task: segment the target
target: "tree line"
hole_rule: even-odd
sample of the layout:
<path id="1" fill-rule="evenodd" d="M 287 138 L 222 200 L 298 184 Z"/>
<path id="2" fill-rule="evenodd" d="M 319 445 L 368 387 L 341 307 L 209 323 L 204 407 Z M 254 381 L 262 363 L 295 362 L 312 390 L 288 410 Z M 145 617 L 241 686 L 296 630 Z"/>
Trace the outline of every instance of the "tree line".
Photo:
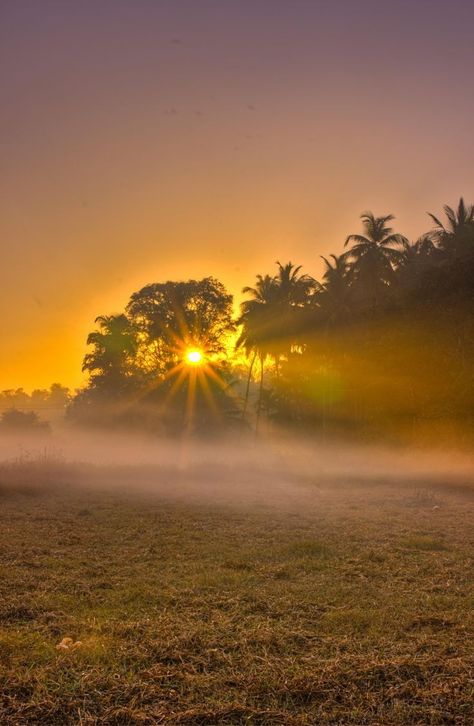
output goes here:
<path id="1" fill-rule="evenodd" d="M 320 280 L 303 271 L 300 265 L 277 262 L 276 272 L 257 275 L 254 285 L 244 287 L 239 315 L 234 314 L 232 296 L 216 278 L 152 283 L 133 293 L 123 313 L 98 316 L 95 330 L 89 334 L 83 368 L 89 381 L 68 403 L 68 417 L 75 422 L 145 427 L 172 433 L 192 424 L 194 429 L 209 430 L 229 425 L 258 427 L 262 416 L 278 423 L 348 430 L 413 425 L 413 421 L 463 421 L 472 424 L 474 369 L 474 208 L 461 198 L 455 209 L 445 205 L 443 218 L 430 213 L 431 228 L 414 242 L 393 228 L 394 215 L 375 216 L 371 211 L 361 214 L 361 230 L 348 235 L 339 254 L 322 257 L 324 268 Z M 186 364 L 186 351 L 193 349 L 202 352 L 203 366 Z"/>
<path id="2" fill-rule="evenodd" d="M 47 389 L 34 389 L 31 393 L 27 393 L 23 388 L 7 389 L 0 391 L 0 411 L 11 409 L 28 410 L 54 410 L 60 412 L 66 408 L 71 399 L 72 393 L 70 389 L 58 383 L 54 383 Z"/>
<path id="3" fill-rule="evenodd" d="M 260 369 L 260 387 L 257 410 L 264 406 L 267 413 L 284 422 L 315 421 L 326 424 L 328 416 L 344 426 L 372 420 L 373 425 L 418 419 L 469 419 L 472 425 L 474 378 L 474 208 L 461 198 L 456 209 L 444 206 L 446 221 L 429 213 L 433 227 L 414 242 L 392 229 L 393 215 L 377 217 L 370 212 L 361 214 L 362 232 L 347 235 L 342 253 L 322 258 L 325 269 L 319 282 L 290 263 L 278 266 L 277 275 L 257 276 L 256 286 L 243 289 L 248 298 L 242 304 L 240 343 L 251 358 L 250 369 L 258 361 Z M 267 359 L 273 362 L 273 379 L 267 389 L 263 388 L 264 366 Z"/>
<path id="4" fill-rule="evenodd" d="M 0 433 L 13 434 L 25 432 L 44 435 L 50 433 L 51 428 L 49 422 L 41 418 L 46 416 L 50 419 L 62 420 L 74 394 L 66 387 L 58 383 L 54 383 L 47 389 L 35 389 L 29 394 L 22 388 L 0 390 Z"/>

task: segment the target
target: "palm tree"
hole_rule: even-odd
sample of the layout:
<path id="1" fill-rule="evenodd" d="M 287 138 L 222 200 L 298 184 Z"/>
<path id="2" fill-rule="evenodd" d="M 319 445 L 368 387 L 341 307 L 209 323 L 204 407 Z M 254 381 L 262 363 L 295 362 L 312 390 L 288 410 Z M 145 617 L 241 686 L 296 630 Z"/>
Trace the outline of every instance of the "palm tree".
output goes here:
<path id="1" fill-rule="evenodd" d="M 243 326 L 241 335 L 239 339 L 240 343 L 247 341 L 247 349 L 258 348 L 259 355 L 276 357 L 277 353 L 275 349 L 279 344 L 278 342 L 282 335 L 281 320 L 281 294 L 278 277 L 267 275 L 258 275 L 255 287 L 246 286 L 242 289 L 242 293 L 252 296 L 249 300 L 244 300 L 241 304 L 241 316 L 237 323 Z"/>
<path id="2" fill-rule="evenodd" d="M 245 312 L 249 306 L 252 307 L 252 303 L 264 304 L 267 305 L 276 302 L 278 298 L 278 286 L 275 276 L 268 275 L 263 276 L 258 273 L 255 287 L 246 286 L 242 289 L 242 293 L 251 295 L 251 300 L 242 302 L 241 308 Z"/>
<path id="3" fill-rule="evenodd" d="M 422 290 L 426 291 L 439 260 L 440 251 L 436 246 L 430 234 L 428 233 L 423 235 L 413 243 L 409 242 L 408 240 L 404 242 L 396 272 L 397 280 L 397 291 L 399 298 L 399 302 L 403 303 L 412 299 L 412 293 L 418 294 Z"/>
<path id="4" fill-rule="evenodd" d="M 239 322 L 242 326 L 242 332 L 237 344 L 245 345 L 247 353 L 256 351 L 249 369 L 244 407 L 244 413 L 247 407 L 248 395 L 253 366 L 257 356 L 260 361 L 260 382 L 257 409 L 257 429 L 261 411 L 263 384 L 264 364 L 267 357 L 271 356 L 275 362 L 277 377 L 279 373 L 279 365 L 281 356 L 288 352 L 290 337 L 298 333 L 300 325 L 297 316 L 309 303 L 318 284 L 311 276 L 300 273 L 302 266 L 296 266 L 289 262 L 284 265 L 277 261 L 278 271 L 276 276 L 258 275 L 255 287 L 244 287 L 242 293 L 251 295 L 251 299 L 244 301 L 241 305 L 241 316 Z"/>
<path id="5" fill-rule="evenodd" d="M 369 297 L 374 309 L 386 295 L 388 285 L 393 281 L 394 268 L 401 258 L 401 251 L 394 248 L 404 245 L 407 241 L 405 237 L 394 232 L 388 223 L 394 219 L 394 215 L 387 215 L 380 217 L 376 217 L 369 211 L 361 215 L 365 235 L 355 234 L 349 235 L 345 242 L 345 247 L 351 242 L 355 244 L 345 254 L 345 258 L 351 265 L 355 281 L 362 289 L 363 294 Z"/>
<path id="6" fill-rule="evenodd" d="M 456 257 L 464 257 L 474 252 L 474 206 L 465 204 L 463 198 L 460 198 L 456 211 L 446 204 L 443 208 L 447 218 L 447 223 L 445 226 L 434 214 L 428 213 L 436 225 L 430 235 L 441 251 L 451 258 Z"/>
<path id="7" fill-rule="evenodd" d="M 279 377 L 281 357 L 289 354 L 293 348 L 301 339 L 301 333 L 307 324 L 307 312 L 314 302 L 315 295 L 321 288 L 318 282 L 309 275 L 300 273 L 302 267 L 293 265 L 290 261 L 284 265 L 277 261 L 278 271 L 275 277 L 277 292 L 277 301 L 273 312 L 274 322 L 278 329 L 274 338 L 272 355 L 275 360 L 275 367 L 277 378 Z"/>
<path id="8" fill-rule="evenodd" d="M 353 293 L 351 269 L 344 254 L 337 256 L 331 253 L 329 261 L 326 257 L 321 256 L 326 266 L 322 279 L 323 281 L 316 299 L 319 308 L 323 313 L 324 318 L 327 327 L 341 323 L 347 322 L 352 316 L 352 301 Z"/>
<path id="9" fill-rule="evenodd" d="M 241 315 L 237 323 L 242 326 L 241 333 L 237 341 L 237 347 L 244 346 L 247 355 L 253 354 L 247 378 L 246 391 L 242 416 L 244 417 L 247 409 L 252 373 L 256 358 L 259 358 L 261 368 L 259 394 L 257 408 L 257 429 L 260 414 L 263 385 L 263 369 L 265 361 L 270 352 L 269 347 L 272 336 L 272 311 L 278 300 L 276 278 L 268 275 L 257 275 L 257 281 L 254 288 L 247 286 L 242 289 L 243 294 L 250 294 L 252 299 L 241 302 Z"/>
<path id="10" fill-rule="evenodd" d="M 410 264 L 423 262 L 436 256 L 436 246 L 433 241 L 432 237 L 429 233 L 422 236 L 412 243 L 407 240 L 403 243 L 402 255 L 400 260 L 402 264 Z"/>
<path id="11" fill-rule="evenodd" d="M 279 302 L 288 306 L 301 307 L 307 305 L 310 297 L 317 283 L 310 275 L 300 273 L 302 266 L 296 266 L 289 262 L 283 265 L 277 260 L 278 272 L 275 279 L 277 287 Z"/>

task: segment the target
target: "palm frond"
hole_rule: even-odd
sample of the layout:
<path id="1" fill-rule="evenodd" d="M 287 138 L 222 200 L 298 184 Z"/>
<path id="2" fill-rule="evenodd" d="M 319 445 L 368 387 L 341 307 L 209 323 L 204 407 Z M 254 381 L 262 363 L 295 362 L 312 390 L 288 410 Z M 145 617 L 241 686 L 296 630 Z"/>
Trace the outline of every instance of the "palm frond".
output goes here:
<path id="1" fill-rule="evenodd" d="M 444 230 L 445 229 L 443 223 L 433 214 L 427 211 L 428 217 L 429 215 L 436 225 L 440 230 Z"/>
<path id="2" fill-rule="evenodd" d="M 346 239 L 344 244 L 345 248 L 350 242 L 355 242 L 358 244 L 366 244 L 370 245 L 371 244 L 371 240 L 366 237 L 362 235 L 356 234 L 350 234 Z"/>

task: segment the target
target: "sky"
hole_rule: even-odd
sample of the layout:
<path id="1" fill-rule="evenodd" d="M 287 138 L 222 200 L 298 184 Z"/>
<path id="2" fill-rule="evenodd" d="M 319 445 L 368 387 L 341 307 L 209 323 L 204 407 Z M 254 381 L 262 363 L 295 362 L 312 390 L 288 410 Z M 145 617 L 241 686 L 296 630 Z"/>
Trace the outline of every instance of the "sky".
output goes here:
<path id="1" fill-rule="evenodd" d="M 273 272 L 275 260 L 296 262 L 317 277 L 322 269 L 320 255 L 340 252 L 347 234 L 361 230 L 359 216 L 365 210 L 396 215 L 396 229 L 414 238 L 431 227 L 425 211 L 440 212 L 442 204 L 474 199 L 473 73 L 474 65 L 474 3 L 467 0 L 55 0 L 0 0 L 0 389 L 44 387 L 55 381 L 78 387 L 86 338 L 98 315 L 122 311 L 132 292 L 150 282 L 216 276 L 236 295 L 260 273 Z"/>

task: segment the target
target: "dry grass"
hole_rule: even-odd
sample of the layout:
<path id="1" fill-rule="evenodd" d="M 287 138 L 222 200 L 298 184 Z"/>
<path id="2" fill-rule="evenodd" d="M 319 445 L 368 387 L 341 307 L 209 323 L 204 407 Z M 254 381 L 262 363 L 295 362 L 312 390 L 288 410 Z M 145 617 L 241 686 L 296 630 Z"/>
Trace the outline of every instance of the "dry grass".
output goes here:
<path id="1" fill-rule="evenodd" d="M 308 487 L 303 506 L 273 506 L 271 499 L 248 508 L 232 504 L 178 500 L 121 490 L 89 490 L 63 485 L 31 496 L 31 489 L 19 493 L 10 486 L 1 494 L 0 601 L 0 723 L 5 724 L 306 724 L 468 724 L 474 721 L 473 581 L 474 501 L 468 493 L 447 490 L 419 496 L 410 487 L 335 483 Z M 56 648 L 65 637 L 79 646 Z"/>

